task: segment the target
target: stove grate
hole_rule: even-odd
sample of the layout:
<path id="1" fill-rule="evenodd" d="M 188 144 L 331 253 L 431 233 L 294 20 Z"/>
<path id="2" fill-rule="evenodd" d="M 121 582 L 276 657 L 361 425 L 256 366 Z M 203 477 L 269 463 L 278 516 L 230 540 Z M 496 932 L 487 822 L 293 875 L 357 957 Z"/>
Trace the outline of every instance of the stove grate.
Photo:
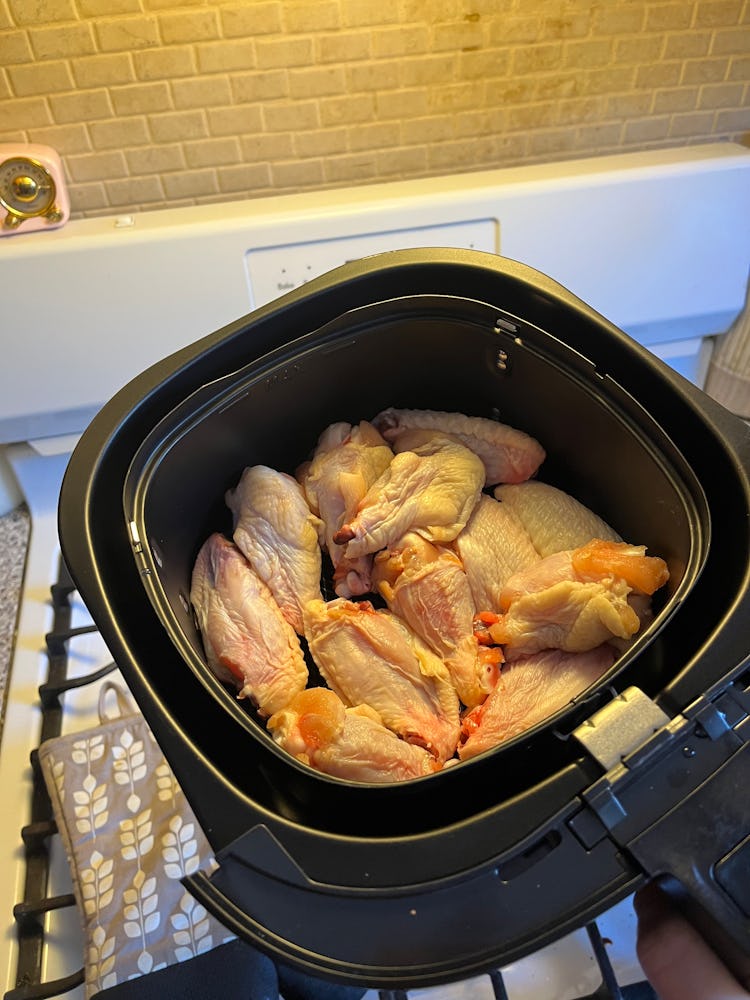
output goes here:
<path id="1" fill-rule="evenodd" d="M 35 750 L 31 754 L 32 780 L 30 821 L 21 830 L 25 864 L 24 899 L 14 907 L 18 945 L 18 956 L 15 987 L 4 994 L 3 1000 L 44 1000 L 63 995 L 84 983 L 84 968 L 65 977 L 45 982 L 41 980 L 45 939 L 44 920 L 47 913 L 56 909 L 73 907 L 77 904 L 73 893 L 47 896 L 50 867 L 50 840 L 58 834 L 50 800 Z M 50 588 L 53 616 L 52 628 L 46 637 L 48 668 L 47 681 L 38 688 L 42 714 L 40 742 L 60 735 L 62 726 L 62 698 L 66 691 L 97 681 L 115 669 L 117 665 L 112 662 L 81 677 L 68 678 L 68 641 L 76 636 L 97 631 L 95 625 L 71 628 L 71 597 L 76 588 L 61 559 L 57 582 Z M 601 985 L 595 992 L 577 1000 L 659 1000 L 647 982 L 620 987 L 597 924 L 594 920 L 586 928 L 602 977 Z M 494 970 L 488 975 L 495 1000 L 513 1000 L 500 970 Z M 409 990 L 378 990 L 378 1000 L 409 1000 Z"/>
<path id="2" fill-rule="evenodd" d="M 38 754 L 35 750 L 31 755 L 32 777 L 30 820 L 21 831 L 25 864 L 24 897 L 14 908 L 18 945 L 18 955 L 15 988 L 5 993 L 4 1000 L 42 1000 L 61 995 L 80 985 L 84 979 L 83 967 L 66 977 L 45 983 L 41 981 L 44 952 L 44 917 L 53 909 L 76 906 L 73 894 L 51 897 L 47 896 L 50 865 L 49 839 L 57 834 L 51 803 L 38 761 Z M 58 692 L 43 699 L 40 735 L 40 742 L 61 735 L 62 707 L 59 698 L 65 687 L 67 671 L 67 639 L 70 635 L 71 607 L 69 599 L 75 588 L 62 562 L 57 581 L 51 589 L 53 615 L 52 630 L 46 637 L 48 665 L 47 687 Z"/>

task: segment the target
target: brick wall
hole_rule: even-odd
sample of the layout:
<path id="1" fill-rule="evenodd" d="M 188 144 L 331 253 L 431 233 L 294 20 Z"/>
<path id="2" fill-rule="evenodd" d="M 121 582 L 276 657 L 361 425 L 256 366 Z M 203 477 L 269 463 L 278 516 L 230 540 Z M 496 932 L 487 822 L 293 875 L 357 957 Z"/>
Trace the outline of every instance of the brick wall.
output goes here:
<path id="1" fill-rule="evenodd" d="M 62 153 L 76 216 L 236 199 L 276 193 L 398 179 L 717 139 L 750 143 L 750 0 L 257 0 L 243 3 L 193 0 L 0 0 L 0 142 L 43 142 Z"/>

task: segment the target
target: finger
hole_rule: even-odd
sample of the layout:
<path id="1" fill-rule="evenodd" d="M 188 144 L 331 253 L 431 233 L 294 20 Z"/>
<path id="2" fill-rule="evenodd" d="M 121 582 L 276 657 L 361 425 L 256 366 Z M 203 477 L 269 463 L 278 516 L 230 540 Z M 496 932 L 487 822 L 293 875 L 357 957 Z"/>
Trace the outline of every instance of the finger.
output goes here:
<path id="1" fill-rule="evenodd" d="M 672 905 L 653 882 L 637 893 L 634 899 L 634 906 L 638 919 L 637 954 L 646 976 L 661 1000 L 750 1000 L 750 995 L 744 990 L 694 928 Z"/>

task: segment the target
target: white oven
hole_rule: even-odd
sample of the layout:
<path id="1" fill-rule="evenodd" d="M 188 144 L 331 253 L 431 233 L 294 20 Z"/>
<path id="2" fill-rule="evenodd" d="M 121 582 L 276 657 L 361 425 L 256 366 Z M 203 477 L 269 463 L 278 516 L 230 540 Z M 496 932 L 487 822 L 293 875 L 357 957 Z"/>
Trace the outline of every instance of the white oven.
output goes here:
<path id="1" fill-rule="evenodd" d="M 726 330 L 743 305 L 750 259 L 750 149 L 728 144 L 710 144 L 544 165 L 71 222 L 55 232 L 16 235 L 0 241 L 3 362 L 0 386 L 0 515 L 22 501 L 30 508 L 31 536 L 0 746 L 0 915 L 2 991 L 14 990 L 20 974 L 31 990 L 13 996 L 52 996 L 52 992 L 33 992 L 35 979 L 61 982 L 70 997 L 84 996 L 75 974 L 83 962 L 80 924 L 74 906 L 22 906 L 18 922 L 30 944 L 19 947 L 14 905 L 37 894 L 53 899 L 70 893 L 70 876 L 61 846 L 50 829 L 35 826 L 37 808 L 30 755 L 50 726 L 77 733 L 95 724 L 102 670 L 110 658 L 74 591 L 65 588 L 57 544 L 56 509 L 59 486 L 72 446 L 94 413 L 118 389 L 147 366 L 319 274 L 349 260 L 388 249 L 435 246 L 471 247 L 519 260 L 554 278 L 693 382 L 702 385 L 714 336 Z M 503 970 L 501 975 L 409 993 L 436 1000 L 455 997 L 568 998 L 621 995 L 610 981 L 610 964 L 621 987 L 643 979 L 634 951 L 635 920 L 629 900 L 575 933 Z M 55 678 L 62 671 L 74 684 L 61 696 L 45 688 L 51 659 Z"/>

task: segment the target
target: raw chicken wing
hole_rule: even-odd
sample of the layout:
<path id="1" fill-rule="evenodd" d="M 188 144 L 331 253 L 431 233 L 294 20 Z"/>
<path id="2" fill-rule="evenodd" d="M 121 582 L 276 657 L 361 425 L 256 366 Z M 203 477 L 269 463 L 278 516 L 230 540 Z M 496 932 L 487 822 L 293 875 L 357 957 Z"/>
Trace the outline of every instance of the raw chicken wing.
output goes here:
<path id="1" fill-rule="evenodd" d="M 595 682 L 613 665 L 616 653 L 605 644 L 585 653 L 567 653 L 556 650 L 548 650 L 524 657 L 504 666 L 497 686 L 482 705 L 464 716 L 459 754 L 460 760 L 466 760 L 522 733 L 563 708 Z"/>
<path id="2" fill-rule="evenodd" d="M 376 712 L 366 705 L 348 709 L 332 690 L 325 688 L 309 688 L 295 696 L 287 706 L 268 720 L 267 726 L 277 744 L 302 762 L 326 774 L 347 780 L 376 783 L 407 780 L 431 774 L 440 769 L 440 764 L 423 748 L 406 742 L 384 726 Z"/>
<path id="3" fill-rule="evenodd" d="M 497 677 L 497 665 L 501 657 L 499 649 L 480 648 L 473 630 L 475 608 L 466 574 L 455 552 L 444 546 L 436 546 L 414 533 L 409 533 L 398 543 L 375 556 L 373 580 L 391 610 L 405 621 L 445 663 L 455 688 L 463 704 L 470 707 L 480 704 L 494 685 Z"/>
<path id="4" fill-rule="evenodd" d="M 366 704 L 377 712 L 385 725 L 408 742 L 424 747 L 441 762 L 454 755 L 459 727 L 459 702 L 445 666 L 407 627 L 398 617 L 387 611 L 375 610 L 369 602 L 352 602 L 339 598 L 327 604 L 321 601 L 311 602 L 306 611 L 310 652 L 325 681 L 349 707 Z"/>
<path id="5" fill-rule="evenodd" d="M 354 426 L 347 423 L 333 424 L 322 433 L 312 460 L 297 473 L 311 508 L 322 519 L 325 530 L 325 544 L 334 568 L 334 585 L 336 593 L 342 597 L 358 596 L 371 591 L 372 555 L 364 555 L 348 558 L 343 547 L 333 542 L 333 536 L 344 524 L 353 518 L 358 506 L 370 487 L 388 467 L 393 457 L 392 451 L 376 429 L 369 422 L 363 421 Z"/>
<path id="6" fill-rule="evenodd" d="M 451 542 L 463 528 L 479 498 L 484 481 L 484 468 L 480 459 L 462 444 L 444 435 L 431 434 L 412 449 L 396 455 L 386 471 L 370 488 L 358 507 L 357 515 L 334 535 L 334 542 L 346 546 L 347 559 L 375 552 L 395 542 L 409 531 L 415 531 L 431 542 Z"/>
<path id="7" fill-rule="evenodd" d="M 643 603 L 631 601 L 631 595 L 650 595 L 665 583 L 669 574 L 663 559 L 645 556 L 645 547 L 595 539 L 577 549 L 555 553 L 509 579 L 500 594 L 500 607 L 508 612 L 488 629 L 494 641 L 506 645 L 506 651 L 516 655 L 553 647 L 575 653 L 588 650 L 612 638 L 629 639 L 640 629 L 641 621 L 636 609 Z"/>
<path id="8" fill-rule="evenodd" d="M 240 551 L 219 533 L 210 536 L 200 550 L 193 569 L 190 596 L 202 637 L 208 664 L 219 679 L 234 683 L 239 690 L 238 698 L 250 698 L 262 716 L 268 716 L 278 711 L 306 686 L 308 673 L 298 638 L 282 614 L 270 591 L 250 566 Z"/>
<path id="9" fill-rule="evenodd" d="M 495 497 L 511 508 L 523 524 L 540 556 L 544 557 L 565 549 L 572 549 L 584 544 L 593 538 L 621 542 L 620 536 L 596 514 L 570 495 L 561 490 L 542 482 L 534 481 L 515 485 L 501 485 L 494 490 Z"/>
<path id="10" fill-rule="evenodd" d="M 539 562 L 540 557 L 522 523 L 510 506 L 501 503 L 487 495 L 482 495 L 467 524 L 454 543 L 467 575 L 477 611 L 500 611 L 499 596 L 506 581 L 514 574 Z"/>
<path id="11" fill-rule="evenodd" d="M 501 616 L 498 623 L 490 626 L 489 632 L 493 639 L 504 646 L 506 658 L 513 659 L 518 655 L 532 653 L 547 649 L 559 649 L 570 652 L 581 652 L 589 650 L 613 637 L 629 639 L 639 630 L 640 620 L 628 601 L 629 589 L 623 580 L 614 580 L 610 586 L 599 583 L 583 583 L 576 581 L 563 581 L 538 592 L 520 597 L 512 602 L 507 613 Z"/>
<path id="12" fill-rule="evenodd" d="M 226 501 L 234 516 L 234 540 L 256 572 L 271 590 L 283 614 L 298 634 L 304 634 L 302 609 L 306 603 L 320 597 L 321 553 L 319 541 L 322 523 L 311 511 L 300 486 L 292 477 L 261 464 L 244 470 L 237 488 L 226 493 Z"/>
<path id="13" fill-rule="evenodd" d="M 539 442 L 522 431 L 486 418 L 467 416 L 463 414 L 440 411 L 398 409 L 390 408 L 381 412 L 373 421 L 388 442 L 396 442 L 405 431 L 412 429 L 426 429 L 449 433 L 480 457 L 485 467 L 485 485 L 494 485 L 498 483 L 520 483 L 532 477 L 545 458 L 545 452 Z"/>

